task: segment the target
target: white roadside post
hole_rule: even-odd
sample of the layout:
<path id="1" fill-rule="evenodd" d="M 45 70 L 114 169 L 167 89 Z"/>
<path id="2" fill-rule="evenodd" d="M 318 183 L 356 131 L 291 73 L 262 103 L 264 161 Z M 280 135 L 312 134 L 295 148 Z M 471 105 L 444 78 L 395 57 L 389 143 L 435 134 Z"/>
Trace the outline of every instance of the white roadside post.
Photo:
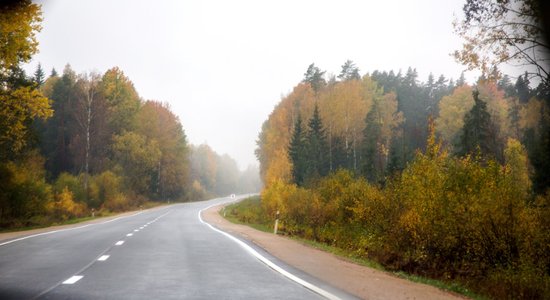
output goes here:
<path id="1" fill-rule="evenodd" d="M 275 223 L 274 228 L 274 234 L 277 234 L 278 226 L 279 216 L 279 212 L 280 214 L 279 210 L 277 210 Z"/>

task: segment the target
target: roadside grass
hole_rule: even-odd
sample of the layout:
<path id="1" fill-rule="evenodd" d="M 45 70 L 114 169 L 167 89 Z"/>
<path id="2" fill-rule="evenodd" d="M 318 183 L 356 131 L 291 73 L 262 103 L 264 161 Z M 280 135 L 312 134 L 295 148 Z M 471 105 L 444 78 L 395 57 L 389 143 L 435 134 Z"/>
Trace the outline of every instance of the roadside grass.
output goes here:
<path id="1" fill-rule="evenodd" d="M 67 220 L 61 221 L 55 221 L 45 222 L 44 224 L 40 224 L 28 226 L 16 226 L 12 227 L 0 228 L 0 233 L 18 232 L 39 229 L 55 226 L 71 225 L 102 218 L 113 216 L 124 213 L 133 211 L 137 211 L 143 209 L 147 209 L 160 206 L 169 205 L 168 203 L 164 202 L 158 202 L 148 201 L 139 207 L 135 207 L 129 210 L 114 212 L 108 210 L 104 210 L 96 211 L 94 218 L 91 215 L 83 217 L 76 218 L 72 218 Z"/>
<path id="2" fill-rule="evenodd" d="M 447 282 L 439 280 L 406 273 L 402 271 L 390 271 L 376 261 L 368 259 L 351 251 L 329 245 L 312 240 L 300 237 L 287 235 L 287 237 L 314 248 L 331 253 L 343 259 L 357 264 L 389 273 L 393 275 L 410 281 L 429 285 L 474 299 L 479 300 L 485 300 L 489 298 L 475 293 L 460 283 L 456 282 Z M 222 217 L 233 223 L 245 225 L 264 232 L 273 232 L 273 220 L 265 220 L 261 204 L 260 196 L 254 196 L 226 206 L 219 212 Z"/>

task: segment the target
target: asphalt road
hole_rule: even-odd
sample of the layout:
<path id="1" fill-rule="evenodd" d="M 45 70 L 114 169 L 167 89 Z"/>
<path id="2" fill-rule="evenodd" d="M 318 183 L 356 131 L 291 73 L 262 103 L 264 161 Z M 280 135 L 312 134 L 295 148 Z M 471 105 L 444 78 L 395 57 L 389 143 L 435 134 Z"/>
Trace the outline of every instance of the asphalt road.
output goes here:
<path id="1" fill-rule="evenodd" d="M 8 243 L 0 242 L 0 299 L 324 299 L 320 295 L 274 270 L 247 251 L 243 245 L 202 223 L 198 216 L 200 210 L 213 204 L 224 202 L 231 199 L 222 198 L 203 202 L 179 204 L 146 211 L 106 222 L 54 232 Z M 296 274 L 302 278 L 308 275 Z M 289 270 L 295 275 L 297 270 Z"/>

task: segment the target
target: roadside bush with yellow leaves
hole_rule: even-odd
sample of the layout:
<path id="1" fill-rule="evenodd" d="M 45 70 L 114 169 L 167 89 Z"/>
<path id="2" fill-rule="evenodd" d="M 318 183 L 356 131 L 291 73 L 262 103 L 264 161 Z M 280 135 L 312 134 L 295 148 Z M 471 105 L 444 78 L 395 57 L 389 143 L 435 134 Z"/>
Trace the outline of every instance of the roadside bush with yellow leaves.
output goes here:
<path id="1" fill-rule="evenodd" d="M 86 204 L 77 202 L 75 202 L 73 198 L 73 193 L 67 188 L 69 187 L 64 187 L 61 192 L 55 195 L 55 201 L 48 203 L 48 209 L 52 214 L 56 220 L 66 221 L 71 218 L 80 217 L 84 216 L 86 214 L 87 210 Z"/>
<path id="2" fill-rule="evenodd" d="M 517 141 L 510 139 L 506 145 L 504 166 L 492 160 L 475 156 L 449 157 L 433 139 L 425 153 L 419 153 L 403 172 L 382 188 L 370 184 L 362 177 L 357 178 L 349 171 L 339 171 L 322 179 L 314 186 L 307 189 L 280 181 L 271 184 L 262 192 L 262 206 L 272 220 L 279 209 L 283 233 L 311 239 L 349 250 L 363 256 L 376 259 L 388 268 L 447 280 L 456 279 L 485 294 L 500 298 L 544 298 L 550 294 L 550 193 L 532 200 L 525 148 Z"/>

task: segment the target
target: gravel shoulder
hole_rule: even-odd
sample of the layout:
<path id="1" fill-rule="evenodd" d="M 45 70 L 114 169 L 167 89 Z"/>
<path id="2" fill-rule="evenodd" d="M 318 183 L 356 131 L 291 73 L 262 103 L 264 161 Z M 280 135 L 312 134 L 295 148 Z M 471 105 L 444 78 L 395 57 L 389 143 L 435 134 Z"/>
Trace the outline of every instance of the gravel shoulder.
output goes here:
<path id="1" fill-rule="evenodd" d="M 260 231 L 247 226 L 232 223 L 220 216 L 219 211 L 223 206 L 219 205 L 202 212 L 202 216 L 205 221 L 229 233 L 237 235 L 254 243 L 282 261 L 340 289 L 363 299 L 466 299 L 462 296 L 454 294 L 425 284 L 412 282 L 392 275 L 386 272 L 355 264 L 340 258 L 332 254 L 311 247 L 291 239 Z"/>

